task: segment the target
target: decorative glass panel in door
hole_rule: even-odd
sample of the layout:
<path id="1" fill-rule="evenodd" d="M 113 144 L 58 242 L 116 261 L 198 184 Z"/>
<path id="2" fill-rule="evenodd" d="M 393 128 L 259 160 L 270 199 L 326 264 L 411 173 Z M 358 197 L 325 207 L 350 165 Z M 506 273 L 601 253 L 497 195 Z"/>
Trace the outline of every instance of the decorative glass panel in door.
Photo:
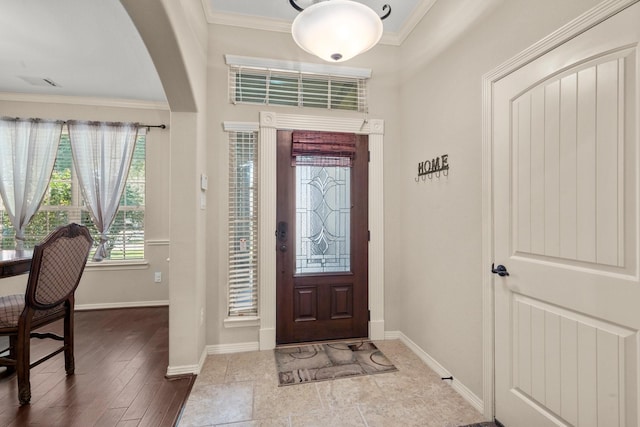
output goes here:
<path id="1" fill-rule="evenodd" d="M 333 166 L 309 166 L 297 165 L 296 169 L 296 243 L 295 274 L 337 272 L 350 272 L 350 257 L 351 172 L 349 167 Z"/>

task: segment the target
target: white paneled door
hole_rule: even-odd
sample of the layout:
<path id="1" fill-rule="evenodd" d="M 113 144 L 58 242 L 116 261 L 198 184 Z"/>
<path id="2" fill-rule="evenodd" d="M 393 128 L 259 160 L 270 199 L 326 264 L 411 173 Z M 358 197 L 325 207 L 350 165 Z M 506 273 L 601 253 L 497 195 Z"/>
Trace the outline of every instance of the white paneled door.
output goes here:
<path id="1" fill-rule="evenodd" d="M 493 130 L 494 260 L 505 267 L 509 276 L 495 276 L 495 417 L 507 426 L 638 426 L 640 298 L 639 257 L 638 167 L 640 2 L 635 4 L 496 82 L 493 97 Z"/>

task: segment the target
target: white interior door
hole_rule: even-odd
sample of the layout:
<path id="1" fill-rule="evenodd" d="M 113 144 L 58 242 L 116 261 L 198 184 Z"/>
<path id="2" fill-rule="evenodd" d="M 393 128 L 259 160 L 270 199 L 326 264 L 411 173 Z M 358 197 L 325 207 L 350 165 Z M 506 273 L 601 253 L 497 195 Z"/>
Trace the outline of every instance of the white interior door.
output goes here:
<path id="1" fill-rule="evenodd" d="M 495 276 L 495 413 L 497 419 L 508 427 L 557 425 L 596 426 L 638 426 L 640 301 L 638 217 L 638 128 L 640 124 L 638 106 L 638 43 L 640 39 L 640 2 L 628 8 L 495 83 L 493 101 L 494 260 L 506 267 L 510 276 Z"/>

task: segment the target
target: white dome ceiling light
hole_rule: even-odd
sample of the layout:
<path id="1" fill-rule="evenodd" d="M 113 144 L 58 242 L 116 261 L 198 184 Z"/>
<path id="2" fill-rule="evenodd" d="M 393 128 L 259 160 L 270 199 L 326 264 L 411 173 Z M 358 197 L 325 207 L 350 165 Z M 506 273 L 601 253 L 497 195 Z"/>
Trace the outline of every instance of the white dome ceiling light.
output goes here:
<path id="1" fill-rule="evenodd" d="M 294 41 L 304 50 L 329 62 L 341 62 L 352 58 L 370 49 L 377 44 L 382 36 L 383 30 L 382 20 L 386 19 L 391 13 L 391 8 L 387 3 L 383 7 L 384 15 L 380 16 L 367 6 L 351 0 L 327 0 L 318 2 L 304 9 L 297 5 L 294 0 L 289 0 L 292 7 L 301 12 L 293 22 L 291 31 Z"/>

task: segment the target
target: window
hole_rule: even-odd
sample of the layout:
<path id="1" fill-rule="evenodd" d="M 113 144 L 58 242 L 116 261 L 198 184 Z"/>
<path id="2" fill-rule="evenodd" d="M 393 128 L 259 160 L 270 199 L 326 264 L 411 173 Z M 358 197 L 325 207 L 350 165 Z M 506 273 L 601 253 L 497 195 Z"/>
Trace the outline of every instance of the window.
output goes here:
<path id="1" fill-rule="evenodd" d="M 291 73 L 263 70 L 231 68 L 230 82 L 231 102 L 236 103 L 241 103 L 294 106 L 357 111 L 365 111 L 366 94 L 366 81 L 359 79 L 339 78 L 327 76 L 311 76 L 300 73 Z"/>
<path id="2" fill-rule="evenodd" d="M 99 239 L 98 233 L 83 202 L 77 178 L 74 173 L 69 137 L 65 127 L 62 134 L 52 175 L 44 198 L 38 211 L 27 226 L 25 248 L 31 248 L 59 226 L 72 222 L 80 223 L 87 226 L 95 240 Z M 124 192 L 120 202 L 120 206 L 109 232 L 108 259 L 115 260 L 144 259 L 145 175 L 146 136 L 141 128 L 138 136 Z M 0 249 L 11 249 L 15 248 L 15 232 L 0 198 Z"/>
<path id="3" fill-rule="evenodd" d="M 226 55 L 226 60 L 229 67 L 229 92 L 230 102 L 237 103 L 319 108 L 335 110 L 345 110 L 367 112 L 367 82 L 371 74 L 370 70 L 326 65 L 300 63 Z"/>
<path id="4" fill-rule="evenodd" d="M 228 228 L 229 302 L 229 317 L 244 316 L 257 316 L 257 279 L 258 235 L 257 224 L 258 220 L 257 177 L 257 133 L 250 131 L 231 131 L 229 135 L 229 211 Z"/>

